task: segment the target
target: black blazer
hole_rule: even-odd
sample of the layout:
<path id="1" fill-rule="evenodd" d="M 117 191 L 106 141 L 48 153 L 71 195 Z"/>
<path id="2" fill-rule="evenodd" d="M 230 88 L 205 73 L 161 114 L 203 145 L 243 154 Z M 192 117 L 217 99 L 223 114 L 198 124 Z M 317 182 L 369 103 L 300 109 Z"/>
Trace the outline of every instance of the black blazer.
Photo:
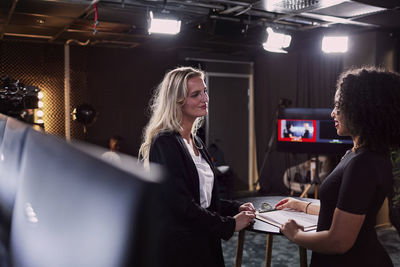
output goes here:
<path id="1" fill-rule="evenodd" d="M 209 164 L 214 173 L 214 182 L 210 207 L 206 209 L 200 206 L 199 181 L 198 173 L 196 167 L 188 150 L 182 136 L 176 132 L 160 132 L 153 140 L 150 150 L 150 161 L 164 165 L 168 171 L 167 188 L 165 192 L 165 200 L 168 202 L 170 210 L 170 217 L 168 218 L 166 252 L 166 265 L 171 266 L 224 266 L 224 262 L 222 252 L 220 238 L 227 240 L 233 235 L 235 228 L 235 220 L 232 216 L 238 213 L 239 207 L 241 203 L 233 201 L 219 200 L 217 183 L 214 168 L 209 155 L 202 141 L 197 137 L 195 137 L 195 142 L 202 156 Z"/>

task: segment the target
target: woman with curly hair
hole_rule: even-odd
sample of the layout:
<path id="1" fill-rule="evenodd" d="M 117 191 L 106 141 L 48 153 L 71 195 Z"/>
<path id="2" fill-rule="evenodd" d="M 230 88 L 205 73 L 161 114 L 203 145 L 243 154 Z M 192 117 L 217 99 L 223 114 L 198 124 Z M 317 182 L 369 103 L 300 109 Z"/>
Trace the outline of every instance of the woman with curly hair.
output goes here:
<path id="1" fill-rule="evenodd" d="M 393 182 L 392 169 L 390 158 L 390 151 L 400 147 L 400 76 L 395 73 L 373 68 L 362 68 L 347 71 L 342 74 L 338 81 L 333 110 L 331 115 L 335 122 L 336 131 L 339 136 L 352 136 L 354 147 L 345 154 L 341 161 L 328 177 L 323 182 L 320 188 L 320 206 L 291 198 L 284 199 L 275 206 L 279 209 L 290 208 L 319 216 L 317 232 L 304 232 L 301 226 L 292 220 L 287 222 L 280 230 L 289 240 L 313 251 L 311 262 L 311 266 L 393 266 L 390 257 L 378 240 L 375 228 L 377 214 L 385 198 L 391 195 Z"/>
<path id="2" fill-rule="evenodd" d="M 164 249 L 166 259 L 162 266 L 199 266 L 203 267 L 224 266 L 224 262 L 221 245 L 221 238 L 227 240 L 237 231 L 241 230 L 249 225 L 255 219 L 254 208 L 251 203 L 240 203 L 235 201 L 219 200 L 218 191 L 213 164 L 206 148 L 201 139 L 196 136 L 196 131 L 202 118 L 208 114 L 208 95 L 202 71 L 189 67 L 180 67 L 168 72 L 156 90 L 151 107 L 152 115 L 148 124 L 145 129 L 143 140 L 139 155 L 148 167 L 149 161 L 163 165 L 169 173 L 169 178 L 167 182 L 166 199 L 169 203 L 169 215 L 168 220 L 161 222 L 167 224 L 166 243 Z"/>

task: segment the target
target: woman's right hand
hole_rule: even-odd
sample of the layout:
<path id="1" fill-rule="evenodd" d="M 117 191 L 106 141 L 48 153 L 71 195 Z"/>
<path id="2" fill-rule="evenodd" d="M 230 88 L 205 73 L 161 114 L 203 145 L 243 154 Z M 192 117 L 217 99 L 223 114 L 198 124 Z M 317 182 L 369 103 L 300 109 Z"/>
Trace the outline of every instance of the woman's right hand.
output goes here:
<path id="1" fill-rule="evenodd" d="M 284 224 L 280 229 L 280 230 L 290 241 L 294 242 L 296 234 L 300 231 L 304 231 L 304 227 L 298 224 L 297 224 L 295 220 L 290 220 Z"/>
<path id="2" fill-rule="evenodd" d="M 255 213 L 250 211 L 241 211 L 241 212 L 234 216 L 236 224 L 235 229 L 236 232 L 241 230 L 245 228 L 251 224 L 254 221 L 255 217 Z"/>
<path id="3" fill-rule="evenodd" d="M 275 209 L 282 210 L 280 209 L 288 208 L 303 212 L 305 211 L 305 207 L 307 206 L 308 202 L 303 201 L 292 198 L 286 198 L 280 201 L 275 205 Z"/>

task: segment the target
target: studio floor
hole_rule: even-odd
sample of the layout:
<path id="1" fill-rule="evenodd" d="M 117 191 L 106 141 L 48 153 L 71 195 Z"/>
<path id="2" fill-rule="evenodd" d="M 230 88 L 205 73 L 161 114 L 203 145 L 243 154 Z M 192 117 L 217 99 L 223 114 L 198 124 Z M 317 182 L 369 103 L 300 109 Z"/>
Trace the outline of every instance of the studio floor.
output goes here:
<path id="1" fill-rule="evenodd" d="M 258 234 L 247 231 L 245 235 L 242 266 L 245 267 L 265 267 L 266 234 Z M 272 257 L 271 266 L 277 267 L 292 266 L 299 266 L 299 251 L 298 246 L 290 242 L 283 236 L 275 235 L 273 241 Z M 381 242 L 384 246 L 392 259 L 394 266 L 400 267 L 400 238 L 395 229 L 391 227 L 392 228 L 387 228 L 378 230 L 378 236 Z M 238 234 L 236 233 L 230 240 L 222 242 L 223 251 L 225 260 L 226 267 L 233 267 L 234 265 Z M 307 258 L 309 264 L 311 256 L 311 251 L 307 251 Z"/>

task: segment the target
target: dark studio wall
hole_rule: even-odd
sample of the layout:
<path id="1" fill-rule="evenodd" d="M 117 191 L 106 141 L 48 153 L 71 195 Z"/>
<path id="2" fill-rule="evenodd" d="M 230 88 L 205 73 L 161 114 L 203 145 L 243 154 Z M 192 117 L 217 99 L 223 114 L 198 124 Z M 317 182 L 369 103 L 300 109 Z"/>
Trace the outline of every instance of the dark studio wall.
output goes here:
<path id="1" fill-rule="evenodd" d="M 392 70 L 399 71 L 399 62 L 400 33 L 393 31 L 380 31 L 382 32 L 371 31 L 367 32 L 361 32 L 353 35 L 351 40 L 349 42 L 349 48 L 352 52 L 345 57 L 344 63 L 344 67 L 348 68 L 356 66 L 370 65 L 383 67 Z"/>
<path id="2" fill-rule="evenodd" d="M 148 119 L 147 109 L 152 91 L 161 80 L 166 70 L 170 69 L 178 65 L 176 53 L 174 51 L 168 52 L 141 50 L 143 49 L 125 49 L 80 47 L 79 50 L 84 50 L 86 55 L 87 75 L 87 89 L 88 101 L 98 112 L 98 116 L 96 122 L 88 128 L 88 140 L 93 143 L 104 146 L 108 138 L 113 135 L 119 135 L 123 138 L 122 145 L 122 152 L 137 156 L 141 140 L 142 131 Z"/>
<path id="3" fill-rule="evenodd" d="M 274 127 L 273 119 L 280 100 L 283 98 L 291 100 L 291 107 L 318 108 L 328 108 L 332 106 L 336 79 L 342 68 L 343 57 L 340 55 L 333 56 L 329 55 L 324 55 L 316 44 L 319 40 L 319 36 L 297 35 L 297 42 L 288 54 L 275 54 L 265 53 L 257 57 L 255 67 L 256 78 L 255 83 L 256 94 L 255 104 L 257 151 L 258 167 L 262 166 L 270 138 Z M 260 183 L 262 191 L 273 194 L 286 194 L 287 190 L 283 184 L 283 173 L 289 167 L 307 159 L 308 155 L 301 154 L 295 155 L 276 151 L 273 144 L 271 152 L 267 158 L 263 170 L 259 173 L 260 177 Z"/>
<path id="4" fill-rule="evenodd" d="M 54 45 L 24 42 L 6 41 L 0 41 L 0 76 L 7 75 L 11 78 L 19 81 L 24 84 L 39 87 L 44 93 L 43 101 L 44 105 L 43 109 L 44 113 L 45 128 L 49 133 L 63 136 L 65 135 L 64 112 L 64 97 L 63 93 L 64 89 L 63 45 Z M 0 84 L 3 85 L 1 80 Z"/>
<path id="5" fill-rule="evenodd" d="M 269 141 L 271 137 L 274 125 L 273 118 L 279 103 L 280 98 L 293 99 L 296 86 L 296 57 L 291 54 L 260 54 L 255 61 L 255 115 L 257 154 L 257 158 L 259 171 L 263 163 Z M 280 180 L 282 170 L 284 167 L 283 159 L 278 152 L 272 151 L 267 160 L 262 172 L 259 175 L 260 184 L 263 191 L 267 192 L 274 191 L 283 191 L 283 185 Z M 276 166 L 282 166 L 279 168 Z"/>
<path id="6" fill-rule="evenodd" d="M 89 103 L 98 113 L 97 119 L 92 125 L 88 126 L 87 141 L 104 147 L 108 138 L 116 133 L 125 139 L 123 143 L 123 152 L 136 156 L 140 144 L 141 132 L 147 120 L 145 112 L 153 89 L 162 78 L 166 70 L 178 65 L 176 51 L 151 51 L 140 49 L 126 49 L 86 47 L 70 44 L 71 99 L 70 108 L 72 112 L 75 107 L 83 103 Z M 12 41 L 0 41 L 0 75 L 6 74 L 28 85 L 38 86 L 44 93 L 44 113 L 45 129 L 48 133 L 65 136 L 64 87 L 64 45 L 43 43 Z M 71 118 L 71 139 L 85 139 L 82 125 Z"/>
<path id="7" fill-rule="evenodd" d="M 0 41 L 0 75 L 6 75 L 27 85 L 37 86 L 44 94 L 43 100 L 45 106 L 41 109 L 45 112 L 43 118 L 45 131 L 52 134 L 65 137 L 64 69 L 64 45 L 45 43 L 14 41 Z M 87 76 L 86 61 L 86 54 L 80 50 L 71 53 L 71 81 L 70 108 L 72 113 L 73 108 L 87 100 L 86 90 L 87 86 Z M 71 137 L 77 139 L 83 139 L 84 137 L 81 125 L 71 120 Z"/>

